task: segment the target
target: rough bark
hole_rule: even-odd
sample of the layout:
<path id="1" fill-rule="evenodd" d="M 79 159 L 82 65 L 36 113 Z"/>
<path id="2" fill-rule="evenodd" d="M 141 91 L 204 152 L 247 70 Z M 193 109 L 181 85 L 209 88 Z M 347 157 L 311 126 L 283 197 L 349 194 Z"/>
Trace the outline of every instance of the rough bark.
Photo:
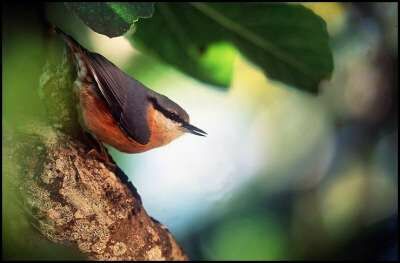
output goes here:
<path id="1" fill-rule="evenodd" d="M 94 155 L 87 154 L 94 147 L 85 137 L 79 124 L 72 90 L 74 70 L 66 52 L 60 61 L 55 58 L 45 66 L 40 83 L 40 93 L 49 115 L 49 123 L 31 123 L 17 131 L 4 130 L 4 146 L 6 162 L 16 165 L 4 171 L 11 177 L 15 178 L 14 187 L 20 194 L 20 200 L 33 226 L 45 237 L 54 242 L 75 246 L 90 259 L 103 260 L 184 260 L 188 259 L 167 228 L 149 216 L 144 209 L 139 195 L 127 176 L 116 166 L 106 165 Z"/>

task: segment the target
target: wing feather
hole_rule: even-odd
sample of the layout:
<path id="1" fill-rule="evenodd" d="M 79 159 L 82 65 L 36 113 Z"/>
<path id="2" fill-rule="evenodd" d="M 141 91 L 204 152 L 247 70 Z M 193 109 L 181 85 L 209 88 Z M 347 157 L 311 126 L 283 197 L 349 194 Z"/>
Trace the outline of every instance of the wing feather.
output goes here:
<path id="1" fill-rule="evenodd" d="M 93 75 L 97 84 L 98 92 L 105 100 L 108 105 L 113 116 L 118 122 L 121 128 L 126 132 L 129 137 L 142 144 L 148 143 L 150 138 L 150 131 L 147 122 L 147 108 L 148 104 L 147 97 L 147 93 L 148 89 L 142 84 L 132 78 L 121 70 L 111 62 L 99 54 L 90 52 L 86 52 L 89 68 Z"/>

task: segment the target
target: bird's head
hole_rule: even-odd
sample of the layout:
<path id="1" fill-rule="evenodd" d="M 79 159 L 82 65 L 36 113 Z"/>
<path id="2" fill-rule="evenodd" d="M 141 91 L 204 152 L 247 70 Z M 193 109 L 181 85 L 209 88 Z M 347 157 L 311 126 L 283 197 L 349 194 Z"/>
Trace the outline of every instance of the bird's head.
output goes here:
<path id="1" fill-rule="evenodd" d="M 201 136 L 206 136 L 206 132 L 190 124 L 190 120 L 189 116 L 185 110 L 176 103 L 171 100 L 167 97 L 161 94 L 157 94 L 154 96 L 150 96 L 150 100 L 155 110 L 161 113 L 162 117 L 165 118 L 164 122 L 167 122 L 170 129 L 168 130 L 174 130 L 178 131 L 182 133 L 190 133 Z"/>

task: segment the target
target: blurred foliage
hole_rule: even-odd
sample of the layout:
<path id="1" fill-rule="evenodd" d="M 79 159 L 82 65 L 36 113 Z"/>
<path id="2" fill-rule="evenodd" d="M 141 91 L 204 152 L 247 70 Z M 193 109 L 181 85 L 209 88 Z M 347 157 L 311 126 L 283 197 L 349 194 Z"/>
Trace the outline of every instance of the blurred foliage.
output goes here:
<path id="1" fill-rule="evenodd" d="M 326 21 L 329 34 L 331 37 L 334 36 L 342 30 L 346 19 L 346 14 L 344 6 L 335 2 L 328 2 L 323 4 L 316 2 L 306 2 L 301 4 L 310 9 L 320 16 Z"/>
<path id="2" fill-rule="evenodd" d="M 120 3 L 106 2 L 102 3 L 88 2 L 66 2 L 65 5 L 75 12 L 85 23 L 88 26 L 98 33 L 106 35 L 109 37 L 114 37 L 119 36 L 127 32 L 136 21 L 140 18 L 148 18 L 152 16 L 154 9 L 154 3 Z"/>
<path id="3" fill-rule="evenodd" d="M 212 57 L 213 61 L 206 59 L 216 43 L 226 42 L 230 43 L 244 55 L 263 69 L 268 76 L 305 90 L 317 92 L 320 80 L 329 77 L 332 71 L 332 58 L 328 42 L 328 37 L 323 20 L 302 6 L 279 4 L 223 4 L 211 3 L 173 4 L 161 3 L 156 5 L 156 10 L 152 19 L 147 21 L 140 21 L 135 34 L 131 37 L 134 46 L 146 52 L 150 52 L 164 61 L 175 66 L 180 70 L 192 76 L 208 83 L 228 88 L 232 77 L 232 56 L 227 56 L 225 52 L 233 53 L 224 49 L 217 55 Z M 157 36 L 163 38 L 163 45 L 159 45 L 152 33 L 158 30 Z M 221 77 L 221 72 L 225 72 L 225 76 Z"/>
<path id="4" fill-rule="evenodd" d="M 287 246 L 284 233 L 280 228 L 279 223 L 274 220 L 270 215 L 256 215 L 252 214 L 251 216 L 240 216 L 221 225 L 212 236 L 209 246 L 203 248 L 208 257 L 218 260 L 277 260 L 283 258 L 287 253 L 285 250 Z"/>

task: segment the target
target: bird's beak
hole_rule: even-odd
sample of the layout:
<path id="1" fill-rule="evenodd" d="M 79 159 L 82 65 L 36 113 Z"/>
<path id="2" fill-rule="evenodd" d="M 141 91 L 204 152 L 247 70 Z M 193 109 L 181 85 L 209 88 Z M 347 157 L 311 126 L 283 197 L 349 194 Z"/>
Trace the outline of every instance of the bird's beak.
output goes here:
<path id="1" fill-rule="evenodd" d="M 190 124 L 186 124 L 186 123 L 182 125 L 185 129 L 185 131 L 196 135 L 202 136 L 206 136 L 207 134 L 206 132 Z"/>

